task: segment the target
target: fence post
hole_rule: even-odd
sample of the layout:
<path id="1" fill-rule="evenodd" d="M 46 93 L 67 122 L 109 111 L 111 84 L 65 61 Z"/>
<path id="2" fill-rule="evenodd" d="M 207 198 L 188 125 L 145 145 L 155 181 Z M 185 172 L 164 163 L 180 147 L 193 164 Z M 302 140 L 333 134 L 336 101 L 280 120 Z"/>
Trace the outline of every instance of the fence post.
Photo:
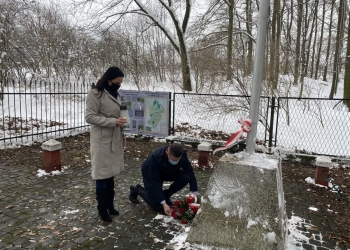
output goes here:
<path id="1" fill-rule="evenodd" d="M 332 162 L 330 157 L 326 156 L 318 156 L 316 159 L 315 179 L 315 184 L 317 184 L 322 185 L 327 187 L 328 185 L 328 180 L 329 168 L 332 167 Z"/>
<path id="2" fill-rule="evenodd" d="M 44 170 L 48 173 L 50 173 L 53 171 L 61 171 L 60 148 L 61 150 L 62 146 L 61 142 L 59 142 L 53 139 L 47 141 L 42 144 L 43 154 L 43 166 Z"/>
<path id="3" fill-rule="evenodd" d="M 275 97 L 272 97 L 271 110 L 270 120 L 269 137 L 268 152 L 271 153 L 272 142 L 273 136 L 273 131 L 274 117 L 275 101 Z"/>
<path id="4" fill-rule="evenodd" d="M 173 98 L 174 96 L 173 101 L 173 108 L 172 123 L 172 135 L 175 135 L 175 104 L 176 94 L 174 91 Z"/>
<path id="5" fill-rule="evenodd" d="M 198 159 L 198 163 L 199 167 L 203 167 L 208 168 L 209 166 L 209 153 L 211 150 L 211 144 L 207 142 L 203 142 L 198 145 L 198 154 L 199 152 Z"/>
<path id="6" fill-rule="evenodd" d="M 280 97 L 278 97 L 277 111 L 276 124 L 275 139 L 275 141 L 274 146 L 276 147 L 277 140 L 278 134 L 277 130 L 278 128 L 279 117 L 280 109 Z"/>

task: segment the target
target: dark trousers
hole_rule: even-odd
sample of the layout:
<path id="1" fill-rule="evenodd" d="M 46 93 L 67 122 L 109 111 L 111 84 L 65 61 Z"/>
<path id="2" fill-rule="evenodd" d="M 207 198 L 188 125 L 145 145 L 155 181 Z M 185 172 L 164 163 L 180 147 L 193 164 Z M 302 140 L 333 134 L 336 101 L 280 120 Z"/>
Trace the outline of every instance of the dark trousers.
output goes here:
<path id="1" fill-rule="evenodd" d="M 163 181 L 174 181 L 167 190 L 163 190 L 165 198 L 166 199 L 170 198 L 172 195 L 181 190 L 189 183 L 190 179 L 189 175 L 184 172 L 184 171 L 180 170 L 177 176 L 165 176 L 163 177 Z M 163 210 L 163 207 L 159 200 L 158 202 L 150 189 L 149 190 L 146 186 L 146 189 L 142 188 L 139 188 L 138 193 L 143 200 L 154 210 L 157 211 Z"/>
<path id="2" fill-rule="evenodd" d="M 113 203 L 115 194 L 114 187 L 114 177 L 109 177 L 111 178 L 96 180 L 96 195 L 97 195 L 96 199 L 98 200 L 99 206 L 102 210 L 106 208 L 111 211 L 114 211 L 114 207 Z"/>
<path id="3" fill-rule="evenodd" d="M 96 180 L 96 189 L 104 189 L 113 190 L 114 188 L 114 177 L 109 177 L 111 178 Z"/>

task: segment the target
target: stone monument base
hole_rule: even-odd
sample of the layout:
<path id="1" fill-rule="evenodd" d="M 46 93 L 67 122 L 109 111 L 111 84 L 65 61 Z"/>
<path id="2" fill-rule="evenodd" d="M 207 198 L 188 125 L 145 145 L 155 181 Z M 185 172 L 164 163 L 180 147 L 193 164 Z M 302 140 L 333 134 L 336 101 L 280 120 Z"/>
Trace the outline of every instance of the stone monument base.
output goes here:
<path id="1" fill-rule="evenodd" d="M 259 250 L 285 249 L 285 245 L 287 229 L 286 225 L 287 221 L 283 191 L 280 159 L 270 155 L 260 154 L 249 155 L 244 152 L 233 154 L 227 154 L 220 159 L 210 179 L 205 193 L 202 198 L 201 207 L 193 222 L 186 241 L 192 244 L 197 244 L 219 248 Z"/>

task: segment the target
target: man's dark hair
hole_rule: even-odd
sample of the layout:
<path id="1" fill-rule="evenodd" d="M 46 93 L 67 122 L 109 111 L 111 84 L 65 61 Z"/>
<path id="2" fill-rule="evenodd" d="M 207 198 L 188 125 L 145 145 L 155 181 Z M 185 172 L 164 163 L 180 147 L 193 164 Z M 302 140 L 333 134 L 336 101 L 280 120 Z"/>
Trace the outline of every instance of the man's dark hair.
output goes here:
<path id="1" fill-rule="evenodd" d="M 177 143 L 174 143 L 169 146 L 169 152 L 172 156 L 176 158 L 180 158 L 181 157 L 183 152 L 183 148 L 182 145 L 181 145 Z"/>

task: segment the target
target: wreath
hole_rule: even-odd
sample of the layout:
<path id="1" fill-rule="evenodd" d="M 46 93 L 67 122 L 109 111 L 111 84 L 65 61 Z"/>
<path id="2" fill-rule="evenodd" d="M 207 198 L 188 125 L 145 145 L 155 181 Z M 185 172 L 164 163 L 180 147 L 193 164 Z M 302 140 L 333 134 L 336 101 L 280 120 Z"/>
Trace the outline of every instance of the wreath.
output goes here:
<path id="1" fill-rule="evenodd" d="M 200 207 L 200 198 L 194 195 L 188 195 L 187 197 L 181 200 L 177 200 L 174 202 L 174 206 L 172 208 L 172 217 L 181 221 L 182 224 L 191 224 Z"/>

